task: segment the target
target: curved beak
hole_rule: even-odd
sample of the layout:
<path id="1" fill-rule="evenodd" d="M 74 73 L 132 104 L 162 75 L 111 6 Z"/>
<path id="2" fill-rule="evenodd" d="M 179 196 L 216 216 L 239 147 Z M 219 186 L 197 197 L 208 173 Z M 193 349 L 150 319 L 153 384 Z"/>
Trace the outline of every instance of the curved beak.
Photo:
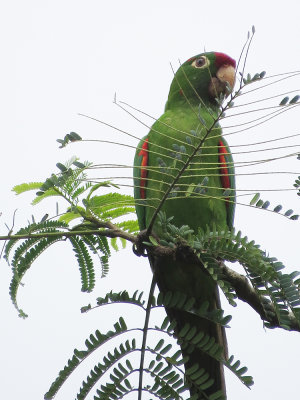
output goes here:
<path id="1" fill-rule="evenodd" d="M 226 83 L 227 82 L 231 88 L 230 93 L 232 92 L 235 82 L 235 70 L 233 66 L 229 65 L 224 65 L 218 69 L 216 76 L 222 82 Z"/>
<path id="2" fill-rule="evenodd" d="M 232 92 L 235 82 L 235 76 L 236 76 L 234 67 L 231 65 L 225 64 L 220 67 L 217 72 L 215 77 L 212 78 L 209 87 L 209 91 L 210 95 L 214 98 L 219 97 L 220 94 L 224 94 L 226 97 Z"/>

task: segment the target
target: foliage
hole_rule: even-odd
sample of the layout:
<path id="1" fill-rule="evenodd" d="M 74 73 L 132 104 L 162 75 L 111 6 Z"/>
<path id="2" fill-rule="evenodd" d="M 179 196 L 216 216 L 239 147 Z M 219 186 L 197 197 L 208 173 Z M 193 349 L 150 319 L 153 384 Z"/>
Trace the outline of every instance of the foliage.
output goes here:
<path id="1" fill-rule="evenodd" d="M 260 199 L 260 193 L 256 193 L 250 202 L 250 205 L 259 208 L 266 209 L 270 206 L 270 202 L 268 200 L 266 201 L 262 201 L 264 200 Z M 294 211 L 291 209 L 289 209 L 282 214 L 283 215 L 293 220 L 297 220 L 299 217 L 299 215 L 297 214 L 293 214 Z M 278 205 L 274 207 L 273 212 L 277 213 L 281 213 L 282 207 L 283 209 L 282 205 Z M 297 180 L 294 186 L 297 187 Z"/>
<path id="2" fill-rule="evenodd" d="M 247 237 L 243 237 L 240 231 L 235 233 L 234 229 L 231 231 L 217 231 L 216 228 L 211 229 L 208 227 L 206 232 L 199 230 L 198 235 L 192 235 L 191 229 L 187 226 L 183 226 L 179 228 L 171 224 L 172 218 L 167 218 L 163 212 L 158 215 L 160 224 L 163 233 L 161 242 L 166 246 L 173 248 L 183 241 L 193 249 L 198 257 L 202 264 L 223 291 L 228 300 L 231 305 L 235 306 L 236 290 L 231 284 L 224 279 L 219 260 L 227 261 L 232 263 L 237 262 L 243 267 L 247 278 L 253 287 L 258 297 L 262 299 L 262 305 L 265 309 L 266 314 L 270 313 L 270 308 L 274 312 L 280 327 L 288 330 L 292 329 L 290 317 L 292 315 L 297 321 L 300 329 L 300 307 L 299 284 L 300 286 L 299 272 L 293 272 L 289 274 L 281 273 L 285 266 L 279 261 L 273 257 L 268 256 L 254 241 L 249 241 Z M 272 328 L 273 326 L 266 320 L 264 326 Z"/>
<path id="3" fill-rule="evenodd" d="M 157 398 L 181 400 L 192 387 L 194 394 L 189 399 L 221 400 L 225 398 L 220 391 L 209 395 L 205 392 L 212 384 L 213 378 L 197 363 L 184 371 L 182 367 L 187 359 L 176 346 L 175 341 L 192 352 L 196 348 L 207 354 L 233 372 L 245 386 L 250 387 L 253 383 L 252 377 L 247 375 L 247 367 L 240 367 L 240 361 L 231 356 L 227 359 L 223 355 L 223 348 L 209 335 L 188 324 L 176 332 L 176 321 L 166 317 L 161 324 L 152 326 L 149 322 L 150 314 L 155 308 L 168 307 L 187 312 L 227 328 L 231 318 L 220 309 L 209 311 L 209 304 L 205 302 L 195 307 L 195 300 L 180 293 L 161 293 L 154 297 L 155 281 L 150 290 L 147 306 L 142 293 L 136 291 L 132 296 L 125 290 L 119 293 L 109 292 L 103 297 L 98 297 L 96 306 L 89 305 L 82 307 L 81 312 L 88 312 L 92 309 L 109 305 L 124 303 L 145 313 L 145 327 L 128 328 L 122 315 L 112 329 L 103 334 L 98 329 L 86 339 L 84 349 L 76 349 L 45 395 L 45 399 L 52 399 L 71 374 L 92 354 L 108 344 L 113 348 L 104 357 L 102 361 L 95 364 L 83 382 L 76 398 L 83 400 L 95 389 L 94 399 L 117 399 L 137 391 L 140 400 L 142 392 L 149 393 Z M 18 289 L 26 272 L 30 269 L 34 261 L 50 246 L 59 241 L 67 241 L 72 246 L 79 268 L 82 292 L 92 292 L 96 279 L 95 260 L 97 256 L 101 266 L 101 277 L 106 276 L 109 268 L 108 263 L 112 248 L 118 250 L 118 240 L 124 248 L 127 241 L 139 246 L 138 225 L 135 218 L 129 219 L 135 212 L 133 197 L 118 193 L 119 186 L 110 180 L 94 183 L 89 180 L 88 171 L 95 166 L 88 162 L 81 163 L 76 157 L 65 164 L 57 163 L 58 171 L 42 182 L 23 183 L 13 188 L 17 195 L 32 190 L 37 191 L 32 203 L 34 205 L 54 196 L 66 204 L 64 212 L 51 218 L 46 214 L 40 222 L 33 221 L 13 234 L 8 235 L 4 255 L 12 267 L 12 280 L 10 286 L 10 296 L 21 317 L 27 316 L 19 306 L 17 300 Z M 244 73 L 245 64 L 242 69 L 239 89 L 230 96 L 226 104 L 224 95 L 217 99 L 220 110 L 211 127 L 207 127 L 204 137 L 174 178 L 155 212 L 142 244 L 148 252 L 166 250 L 175 252 L 182 247 L 188 247 L 201 266 L 219 286 L 232 306 L 236 306 L 235 299 L 241 297 L 240 288 L 225 272 L 222 262 L 238 263 L 245 273 L 242 277 L 252 291 L 261 309 L 260 315 L 268 328 L 280 327 L 287 330 L 300 330 L 300 299 L 299 294 L 300 280 L 297 272 L 283 273 L 283 264 L 260 249 L 259 245 L 235 231 L 219 231 L 213 226 L 207 227 L 206 231 L 194 232 L 187 224 L 179 227 L 172 224 L 172 216 L 166 216 L 161 210 L 163 203 L 177 196 L 206 196 L 210 178 L 204 177 L 199 185 L 189 187 L 186 193 L 182 193 L 176 184 L 184 171 L 189 168 L 194 156 L 200 153 L 204 141 L 226 115 L 237 107 L 234 103 L 242 94 L 243 89 L 266 79 L 265 71 L 252 75 Z M 173 165 L 167 165 L 158 159 L 161 174 L 168 174 L 182 158 L 197 132 L 187 132 L 186 143 L 180 146 L 174 144 L 171 155 Z M 300 96 L 296 95 L 290 101 L 287 95 L 280 101 L 275 110 L 263 116 L 266 120 L 299 105 Z M 269 210 L 270 201 L 261 199 L 258 191 L 247 206 Z M 299 216 L 291 208 L 282 213 L 279 205 L 270 210 L 291 220 L 297 220 Z M 71 132 L 58 141 L 61 147 L 82 139 L 77 133 Z M 156 333 L 159 338 L 155 344 L 148 343 L 146 334 L 151 331 Z M 159 238 L 152 234 L 154 220 L 160 225 L 162 234 Z M 300 195 L 300 175 L 293 185 Z M 133 353 L 141 355 L 139 365 L 131 357 Z M 233 202 L 230 192 L 226 191 L 221 195 Z M 143 373 L 153 380 L 144 384 Z M 116 346 L 113 341 L 118 339 L 121 343 Z M 257 124 L 256 120 L 251 120 L 252 127 Z"/>
<path id="4" fill-rule="evenodd" d="M 205 391 L 212 383 L 211 379 L 202 367 L 201 369 L 197 364 L 185 372 L 180 368 L 187 359 L 181 356 L 180 350 L 174 350 L 174 342 L 167 341 L 161 337 L 178 339 L 187 346 L 197 347 L 222 363 L 234 373 L 249 388 L 253 383 L 252 377 L 245 375 L 247 368 L 239 367 L 240 363 L 231 356 L 228 360 L 224 360 L 221 355 L 223 349 L 207 335 L 193 327 L 186 325 L 177 336 L 173 333 L 176 326 L 176 321 L 170 321 L 167 316 L 160 326 L 148 327 L 148 329 L 158 333 L 160 338 L 155 345 L 146 347 L 145 351 L 148 356 L 148 367 L 144 367 L 144 372 L 153 378 L 153 385 L 145 384 L 142 391 L 152 393 L 157 397 L 161 396 L 166 397 L 171 396 L 175 399 L 182 399 L 181 393 L 189 389 L 191 385 L 205 398 L 212 400 L 223 398 L 221 393 L 215 393 L 207 398 Z M 97 394 L 94 398 L 109 399 L 121 396 L 138 390 L 136 386 L 129 378 L 140 369 L 134 366 L 128 357 L 132 352 L 143 352 L 142 348 L 138 346 L 135 339 L 123 339 L 120 345 L 115 347 L 104 357 L 102 362 L 95 364 L 87 377 L 83 382 L 76 399 L 84 400 L 93 388 Z M 143 333 L 142 328 L 128 328 L 123 318 L 122 317 L 113 325 L 115 329 L 103 334 L 98 330 L 85 341 L 86 348 L 82 350 L 75 349 L 73 355 L 45 395 L 45 399 L 52 399 L 63 384 L 74 370 L 91 354 L 112 339 L 125 336 L 133 332 L 136 336 L 138 332 Z M 119 293 L 110 293 L 103 299 L 98 299 L 98 306 L 123 302 L 142 308 L 146 313 L 156 308 L 165 306 L 171 303 L 173 307 L 190 312 L 194 312 L 193 307 L 194 299 L 190 299 L 178 293 L 159 294 L 157 299 L 152 295 L 149 309 L 145 309 L 141 293 L 135 292 L 131 297 L 128 292 L 124 291 Z M 222 312 L 212 314 L 206 311 L 208 306 L 204 304 L 196 311 L 198 315 L 209 319 L 223 326 L 227 326 L 230 316 L 224 317 Z M 110 375 L 110 381 L 103 385 L 98 382 L 109 369 L 113 371 Z"/>
<path id="5" fill-rule="evenodd" d="M 81 280 L 81 290 L 85 292 L 91 292 L 94 288 L 96 276 L 93 255 L 97 256 L 101 266 L 101 277 L 107 276 L 108 270 L 108 262 L 111 252 L 106 232 L 113 227 L 112 221 L 117 220 L 115 228 L 126 232 L 135 233 L 138 229 L 136 221 L 127 219 L 118 222 L 118 219 L 134 212 L 133 197 L 115 193 L 109 193 L 95 196 L 95 192 L 105 188 L 119 188 L 108 180 L 92 186 L 90 182 L 84 183 L 87 177 L 86 172 L 92 163 L 80 163 L 75 157 L 65 164 L 58 163 L 57 166 L 60 172 L 52 175 L 43 182 L 27 183 L 15 186 L 13 190 L 18 194 L 34 190 L 38 190 L 32 204 L 37 204 L 49 197 L 56 196 L 66 201 L 68 206 L 64 213 L 48 220 L 43 218 L 40 222 L 29 223 L 27 227 L 20 229 L 6 245 L 4 255 L 5 259 L 11 263 L 13 275 L 10 287 L 10 296 L 21 317 L 27 316 L 17 303 L 17 293 L 25 273 L 29 270 L 35 260 L 48 248 L 54 243 L 67 240 L 72 246 L 79 268 Z M 113 248 L 117 250 L 116 236 L 111 239 Z M 71 225 L 76 218 L 81 220 L 78 225 Z M 87 193 L 86 197 L 80 201 L 80 196 Z M 123 246 L 127 243 L 121 238 Z M 10 257 L 12 250 L 14 250 L 14 256 Z"/>
<path id="6" fill-rule="evenodd" d="M 148 325 L 147 330 L 159 333 L 159 341 L 143 349 L 135 340 L 124 339 L 106 355 L 101 363 L 96 363 L 83 383 L 75 399 L 83 400 L 93 390 L 97 392 L 93 399 L 114 399 L 139 390 L 132 375 L 141 370 L 128 356 L 133 352 L 147 353 L 147 366 L 143 366 L 143 372 L 153 378 L 153 384 L 144 384 L 140 391 L 150 393 L 158 398 L 166 398 L 183 399 L 182 395 L 192 387 L 205 399 L 223 399 L 222 392 L 217 392 L 207 396 L 205 390 L 211 386 L 212 380 L 203 368 L 197 364 L 191 367 L 184 372 L 181 367 L 188 359 L 181 356 L 181 351 L 175 348 L 171 338 L 179 340 L 181 346 L 189 347 L 192 351 L 196 347 L 222 363 L 238 377 L 245 386 L 250 387 L 253 383 L 252 377 L 247 375 L 247 368 L 240 365 L 240 361 L 231 356 L 227 360 L 222 357 L 223 348 L 211 337 L 188 324 L 175 334 L 176 321 L 165 317 L 161 325 L 152 327 Z M 274 258 L 269 257 L 255 243 L 242 236 L 240 232 L 219 232 L 215 230 L 199 231 L 196 236 L 188 226 L 178 227 L 171 224 L 172 218 L 167 218 L 161 211 L 158 215 L 163 234 L 159 244 L 155 241 L 146 243 L 151 248 L 163 245 L 173 249 L 183 243 L 192 247 L 202 264 L 224 292 L 230 304 L 235 305 L 234 300 L 237 296 L 234 288 L 224 277 L 220 268 L 220 259 L 239 263 L 244 269 L 247 277 L 261 300 L 267 316 L 275 312 L 280 327 L 290 330 L 290 315 L 295 316 L 300 330 L 300 300 L 298 288 L 300 280 L 296 280 L 297 273 L 282 274 L 283 265 Z M 150 291 L 147 309 L 142 298 L 143 293 L 136 291 L 132 296 L 126 291 L 118 293 L 109 292 L 104 298 L 97 298 L 97 307 L 113 304 L 125 303 L 142 309 L 146 314 L 159 307 L 170 307 L 192 313 L 227 328 L 232 316 L 225 316 L 222 310 L 209 311 L 208 304 L 204 303 L 195 309 L 195 299 L 189 298 L 181 293 L 160 293 L 156 299 Z M 98 330 L 85 341 L 86 348 L 82 350 L 75 349 L 72 357 L 58 376 L 45 396 L 46 400 L 53 398 L 62 385 L 85 358 L 113 338 L 136 332 L 145 333 L 140 327 L 128 328 L 122 316 L 114 326 L 114 330 L 102 335 Z M 99 382 L 110 369 L 110 380 L 105 383 Z M 82 308 L 82 312 L 91 311 L 91 304 Z M 265 320 L 265 327 L 273 328 L 272 324 Z"/>

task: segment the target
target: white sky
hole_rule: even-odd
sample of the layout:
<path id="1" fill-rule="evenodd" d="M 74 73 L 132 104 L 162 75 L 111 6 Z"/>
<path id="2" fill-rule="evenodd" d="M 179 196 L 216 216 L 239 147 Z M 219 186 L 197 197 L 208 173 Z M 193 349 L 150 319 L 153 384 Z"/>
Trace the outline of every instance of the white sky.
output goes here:
<path id="1" fill-rule="evenodd" d="M 76 144 L 60 151 L 55 141 L 72 130 L 86 138 L 110 137 L 124 142 L 128 139 L 101 125 L 77 115 L 84 112 L 142 137 L 148 130 L 112 104 L 114 93 L 123 100 L 158 118 L 163 110 L 172 76 L 169 61 L 178 66 L 178 57 L 182 61 L 206 49 L 224 52 L 237 59 L 249 29 L 254 24 L 257 32 L 249 54 L 248 71 L 253 73 L 265 70 L 270 74 L 299 70 L 300 61 L 299 48 L 299 2 L 287 0 L 283 3 L 225 1 L 206 2 L 196 1 L 112 1 L 40 0 L 12 1 L 1 6 L 0 23 L 1 51 L 0 78 L 1 123 L 2 147 L 0 165 L 2 179 L 0 233 L 6 234 L 5 222 L 11 226 L 13 210 L 17 209 L 16 226 L 22 226 L 33 213 L 39 220 L 46 212 L 55 213 L 54 201 L 31 209 L 31 195 L 16 197 L 10 190 L 15 184 L 35 180 L 43 180 L 54 171 L 56 162 L 64 162 L 73 155 L 98 163 L 110 161 L 131 164 L 133 152 L 127 149 L 106 147 L 100 144 Z M 2 319 L 0 334 L 2 353 L 0 368 L 2 398 L 9 400 L 21 399 L 40 400 L 75 348 L 82 348 L 86 337 L 98 328 L 105 333 L 124 310 L 108 308 L 81 315 L 80 308 L 111 290 L 149 288 L 151 273 L 146 261 L 135 258 L 129 249 L 112 256 L 110 276 L 98 282 L 93 294 L 80 293 L 79 272 L 71 249 L 64 242 L 45 253 L 26 276 L 19 294 L 19 302 L 30 317 L 25 321 L 18 318 L 8 296 L 10 270 L 2 259 L 0 266 L 0 288 Z M 298 391 L 300 346 L 298 334 L 281 331 L 264 331 L 259 317 L 244 304 L 239 304 L 238 310 L 226 307 L 226 312 L 234 316 L 228 335 L 230 352 L 240 359 L 254 377 L 256 385 L 250 392 L 232 376 L 228 376 L 228 398 L 232 400 L 295 398 Z M 267 212 L 238 207 L 236 218 L 236 227 L 289 266 L 289 271 L 300 269 L 298 252 L 299 244 L 299 224 Z M 242 143 L 299 133 L 299 117 L 295 112 L 285 114 L 271 125 L 267 124 L 257 131 L 248 131 L 229 142 Z M 83 366 L 55 399 L 62 400 L 73 399 L 89 370 Z M 274 206 L 280 202 L 287 208 L 299 209 L 296 193 L 290 192 L 285 196 L 279 193 L 274 197 L 268 194 L 264 198 L 274 198 Z M 250 182 L 262 188 L 277 181 L 265 176 Z M 280 169 L 299 168 L 297 162 L 289 164 L 282 163 Z M 292 179 L 289 175 L 282 187 L 292 187 Z M 295 90 L 300 88 L 296 79 L 290 84 Z M 274 88 L 276 94 L 286 91 L 284 84 L 280 89 Z M 248 181 L 240 179 L 237 183 L 245 187 Z M 136 314 L 130 313 L 128 319 L 134 322 Z M 300 144 L 295 138 L 292 144 Z"/>

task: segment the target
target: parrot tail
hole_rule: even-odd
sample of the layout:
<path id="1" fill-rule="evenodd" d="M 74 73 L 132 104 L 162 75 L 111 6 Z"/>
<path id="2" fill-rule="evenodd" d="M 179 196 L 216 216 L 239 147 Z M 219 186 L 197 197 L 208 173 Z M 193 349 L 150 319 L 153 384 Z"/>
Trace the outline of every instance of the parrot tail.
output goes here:
<path id="1" fill-rule="evenodd" d="M 191 396 L 198 394 L 197 400 L 202 400 L 206 399 L 215 392 L 223 393 L 223 397 L 217 397 L 218 400 L 226 399 L 226 392 L 223 363 L 210 355 L 210 349 L 214 349 L 213 354 L 215 355 L 215 348 L 219 351 L 218 355 L 219 359 L 227 359 L 227 341 L 224 327 L 221 326 L 207 319 L 201 317 L 192 311 L 186 311 L 178 308 L 166 307 L 165 308 L 170 321 L 176 321 L 176 326 L 174 330 L 175 336 L 181 348 L 183 358 L 187 360 L 183 363 L 187 372 L 185 385 L 188 386 Z M 165 257 L 153 257 L 149 257 L 151 267 L 156 279 L 157 284 L 161 293 L 165 294 L 169 292 L 182 294 L 188 298 L 193 298 L 196 300 L 193 307 L 195 311 L 200 308 L 204 301 L 209 302 L 209 306 L 208 311 L 213 311 L 220 308 L 220 299 L 217 285 L 203 268 L 198 265 L 192 265 Z M 201 339 L 198 342 L 196 336 Z"/>

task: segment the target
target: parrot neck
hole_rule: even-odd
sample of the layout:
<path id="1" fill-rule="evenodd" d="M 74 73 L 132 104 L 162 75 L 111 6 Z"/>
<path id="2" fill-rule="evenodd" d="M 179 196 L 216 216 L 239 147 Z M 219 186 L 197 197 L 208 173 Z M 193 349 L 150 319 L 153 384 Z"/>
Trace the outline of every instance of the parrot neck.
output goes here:
<path id="1" fill-rule="evenodd" d="M 219 110 L 219 105 L 215 102 L 210 101 L 209 98 L 201 97 L 201 100 L 197 95 L 186 97 L 182 92 L 174 92 L 176 93 L 170 91 L 167 102 L 165 106 L 165 112 L 169 110 L 188 108 L 193 109 L 198 112 L 200 104 L 204 108 L 209 109 L 217 115 Z"/>
<path id="2" fill-rule="evenodd" d="M 176 79 L 174 78 L 171 84 L 165 110 L 166 111 L 173 108 L 183 108 L 186 106 L 198 110 L 199 104 L 206 108 L 210 107 L 213 111 L 217 112 L 219 107 L 218 103 L 211 96 L 209 92 L 209 83 L 206 79 L 197 83 L 197 87 L 195 87 L 189 82 L 191 81 L 186 82 L 187 79 L 180 69 L 176 74 Z"/>

